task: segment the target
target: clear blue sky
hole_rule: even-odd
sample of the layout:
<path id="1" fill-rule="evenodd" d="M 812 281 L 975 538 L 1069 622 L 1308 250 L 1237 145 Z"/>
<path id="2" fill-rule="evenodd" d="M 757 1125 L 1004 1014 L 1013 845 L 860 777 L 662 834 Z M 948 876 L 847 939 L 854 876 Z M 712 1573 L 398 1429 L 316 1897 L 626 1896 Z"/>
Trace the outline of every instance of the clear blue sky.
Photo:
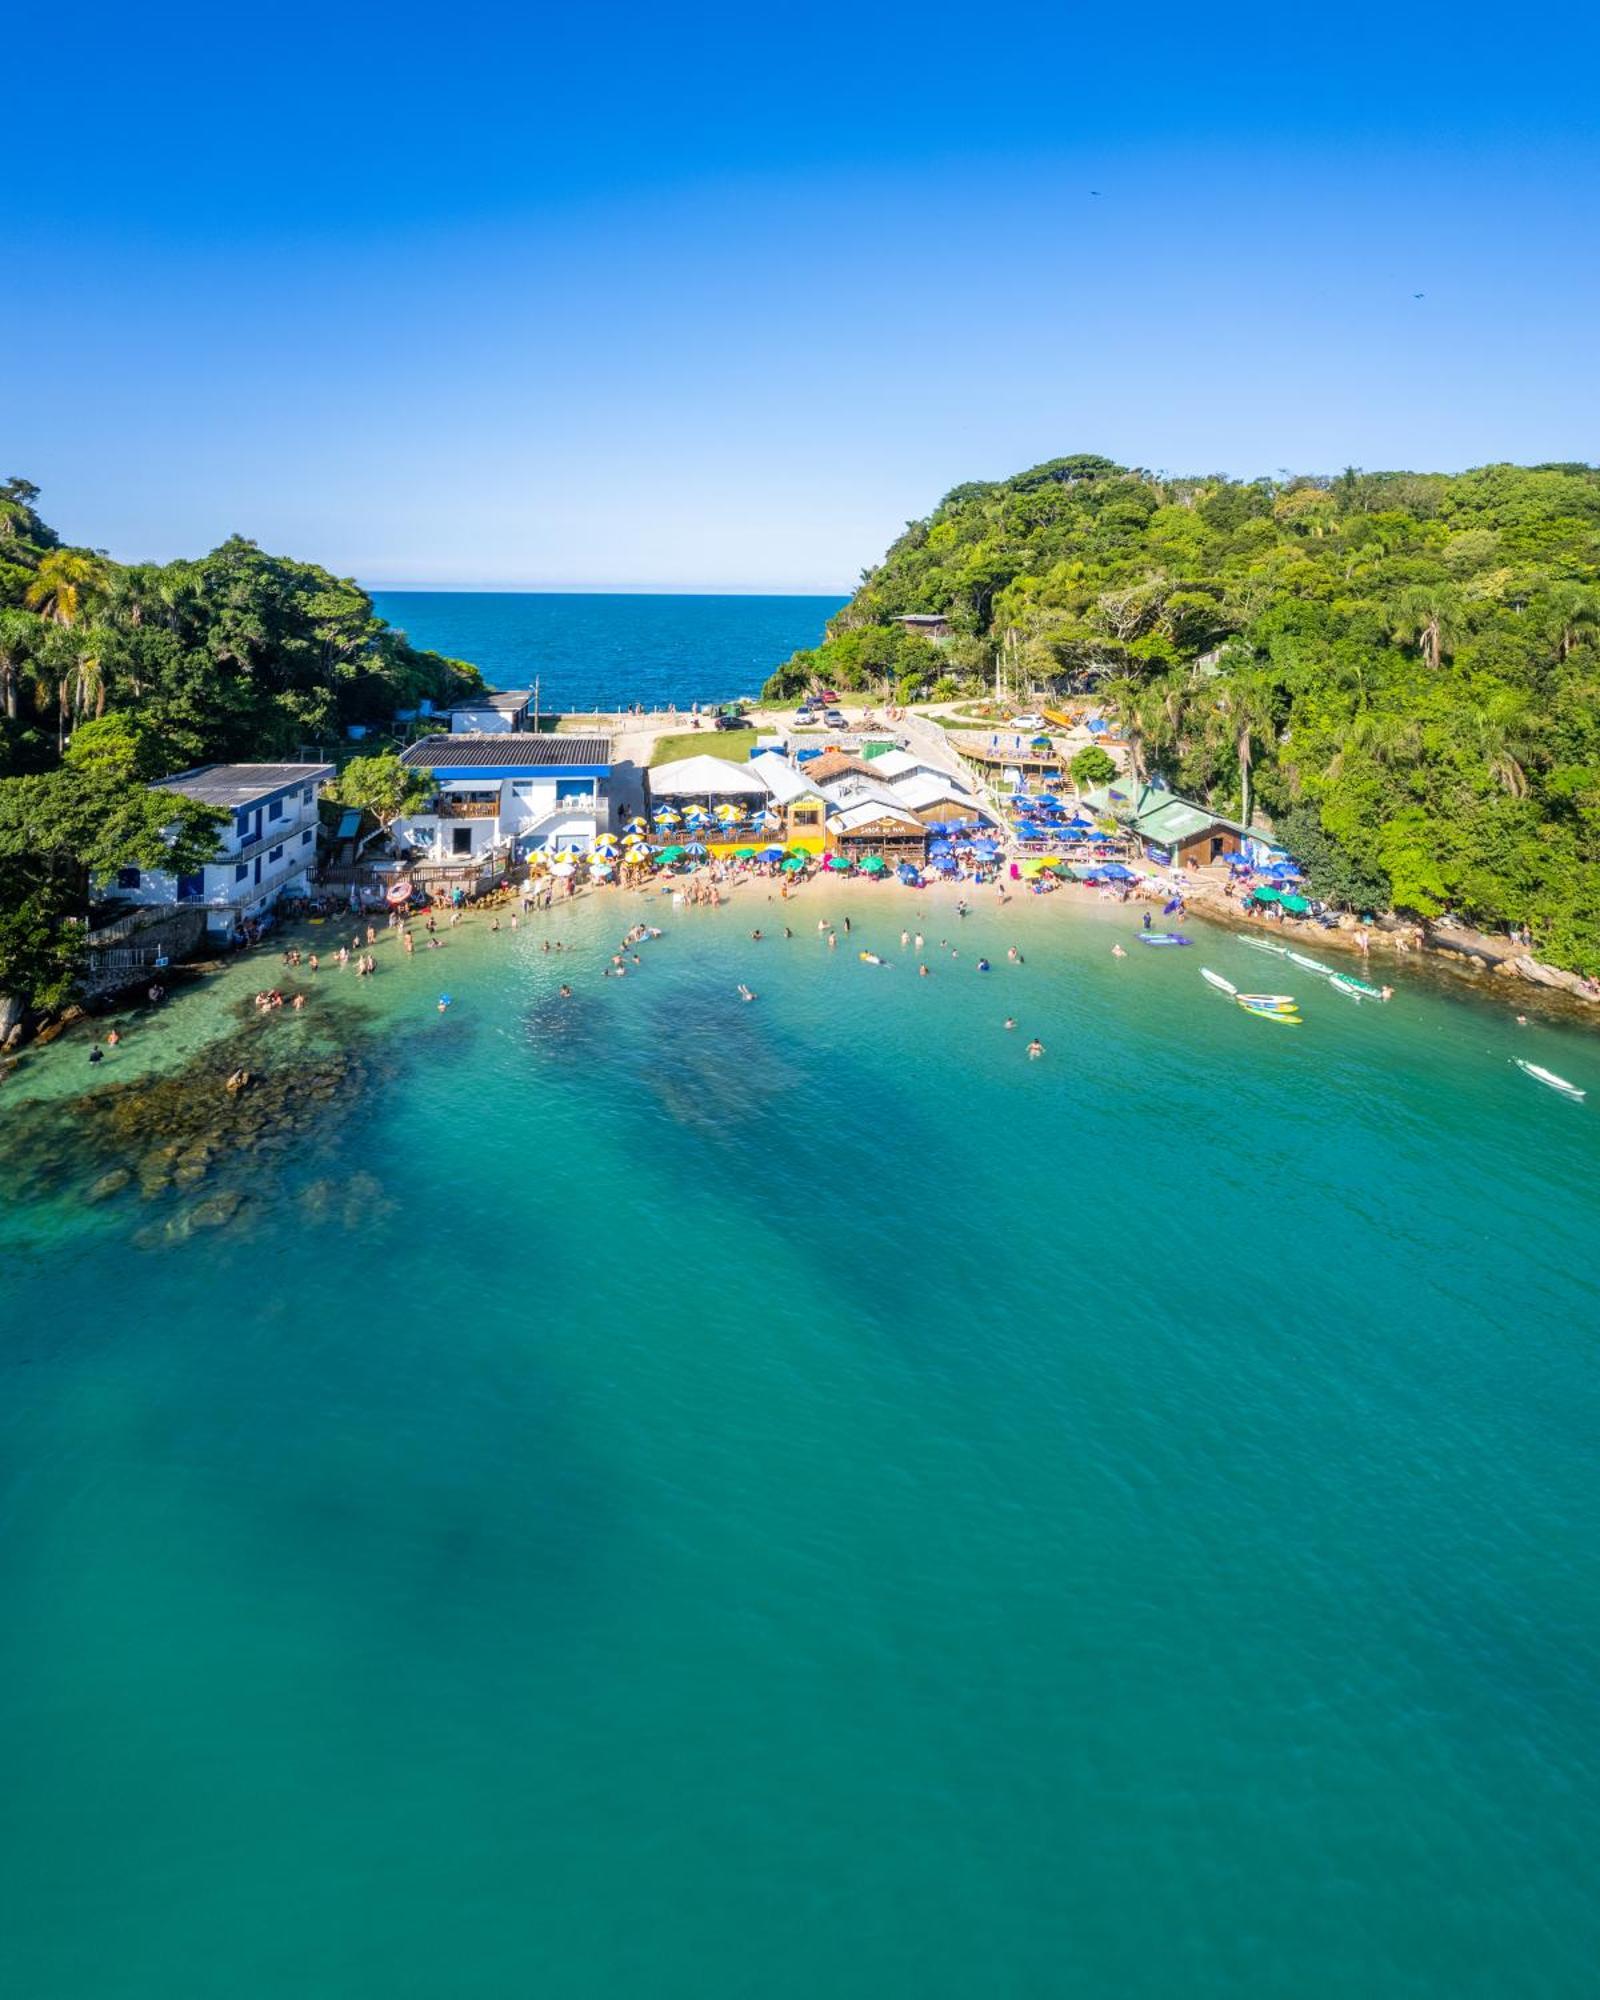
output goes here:
<path id="1" fill-rule="evenodd" d="M 9 186 L 0 223 L 0 470 L 35 478 L 62 532 L 127 557 L 198 553 L 232 530 L 374 582 L 841 589 L 950 485 L 1084 449 L 1171 471 L 1259 472 L 1597 457 L 1596 15 L 1564 0 L 1516 19 L 1486 8 L 1082 7 L 570 7 L 311 8 L 293 0 L 271 9 L 78 7 L 59 51 L 7 95 Z"/>

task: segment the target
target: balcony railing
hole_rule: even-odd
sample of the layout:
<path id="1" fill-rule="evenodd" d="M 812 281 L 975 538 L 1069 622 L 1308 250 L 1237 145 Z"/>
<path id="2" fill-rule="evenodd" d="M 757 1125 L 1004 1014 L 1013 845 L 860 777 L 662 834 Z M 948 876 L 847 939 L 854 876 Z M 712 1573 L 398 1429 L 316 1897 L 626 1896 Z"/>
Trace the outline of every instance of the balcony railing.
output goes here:
<path id="1" fill-rule="evenodd" d="M 499 816 L 500 806 L 498 798 L 486 800 L 453 797 L 442 793 L 435 802 L 435 810 L 438 817 L 452 819 L 493 819 Z"/>

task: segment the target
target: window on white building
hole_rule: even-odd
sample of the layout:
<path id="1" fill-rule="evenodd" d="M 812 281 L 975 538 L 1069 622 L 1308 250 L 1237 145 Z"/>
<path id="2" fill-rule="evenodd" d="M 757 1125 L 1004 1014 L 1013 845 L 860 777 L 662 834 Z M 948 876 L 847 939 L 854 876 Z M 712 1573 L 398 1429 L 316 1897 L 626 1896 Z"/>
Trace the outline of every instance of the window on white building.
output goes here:
<path id="1" fill-rule="evenodd" d="M 281 859 L 284 850 L 281 844 L 271 850 L 268 857 L 269 864 L 275 864 Z"/>

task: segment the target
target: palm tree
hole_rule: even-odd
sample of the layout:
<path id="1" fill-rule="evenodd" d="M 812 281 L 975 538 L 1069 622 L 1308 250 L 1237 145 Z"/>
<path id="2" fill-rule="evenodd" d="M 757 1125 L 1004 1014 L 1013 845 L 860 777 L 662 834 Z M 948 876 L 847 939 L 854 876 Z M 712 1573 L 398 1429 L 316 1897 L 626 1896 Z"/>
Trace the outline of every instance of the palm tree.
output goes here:
<path id="1" fill-rule="evenodd" d="M 1253 773 L 1257 743 L 1276 742 L 1275 690 L 1270 680 L 1259 674 L 1243 673 L 1232 676 L 1216 688 L 1215 711 L 1238 763 L 1241 824 L 1250 827 L 1253 810 Z"/>
<path id="2" fill-rule="evenodd" d="M 1600 600 L 1593 589 L 1567 582 L 1556 587 L 1549 593 L 1549 628 L 1555 641 L 1557 659 L 1565 663 L 1585 635 L 1592 636 L 1600 625 Z"/>
<path id="3" fill-rule="evenodd" d="M 0 613 L 0 711 L 8 720 L 15 720 L 18 713 L 18 698 L 26 669 L 40 651 L 49 629 L 44 620 L 29 612 L 3 609 Z"/>
<path id="4" fill-rule="evenodd" d="M 1143 685 L 1129 677 L 1124 676 L 1104 681 L 1101 691 L 1102 698 L 1111 711 L 1122 737 L 1128 748 L 1131 776 L 1141 783 L 1149 776 L 1146 755 L 1146 735 L 1142 706 L 1146 691 Z"/>
<path id="5" fill-rule="evenodd" d="M 1454 590 L 1440 584 L 1415 587 L 1405 592 L 1390 611 L 1391 637 L 1402 643 L 1418 643 L 1427 668 L 1436 671 L 1464 631 L 1466 622 L 1460 599 Z"/>
<path id="6" fill-rule="evenodd" d="M 84 550 L 54 549 L 41 558 L 34 579 L 24 592 L 24 603 L 64 628 L 74 625 L 88 605 L 104 595 L 110 576 L 103 558 Z"/>

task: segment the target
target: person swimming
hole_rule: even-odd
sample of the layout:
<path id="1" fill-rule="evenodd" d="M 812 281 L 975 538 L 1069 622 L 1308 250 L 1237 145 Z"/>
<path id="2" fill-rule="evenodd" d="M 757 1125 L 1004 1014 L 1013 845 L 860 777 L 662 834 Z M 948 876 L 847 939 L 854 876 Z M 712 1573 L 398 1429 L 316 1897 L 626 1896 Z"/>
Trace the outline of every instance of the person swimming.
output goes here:
<path id="1" fill-rule="evenodd" d="M 437 1005 L 437 1012 L 444 1013 L 453 1004 L 451 995 L 446 994 L 440 994 Z"/>
<path id="2" fill-rule="evenodd" d="M 748 1003 L 754 1001 L 757 997 L 747 985 L 740 983 L 736 989 L 742 1002 Z"/>
<path id="3" fill-rule="evenodd" d="M 863 962 L 878 966 L 884 966 L 885 962 L 877 953 L 863 950 L 858 953 L 858 958 Z"/>
<path id="4" fill-rule="evenodd" d="M 1121 958 L 1126 957 L 1126 953 L 1124 948 L 1119 944 L 1112 946 L 1112 955 Z"/>
<path id="5" fill-rule="evenodd" d="M 1027 1055 L 1030 1060 L 1036 1060 L 1043 1056 L 1045 1052 L 1043 1043 L 1036 1038 L 1028 1044 Z"/>
<path id="6" fill-rule="evenodd" d="M 991 969 L 990 962 L 985 958 L 979 958 L 976 969 L 981 973 L 988 973 Z"/>

